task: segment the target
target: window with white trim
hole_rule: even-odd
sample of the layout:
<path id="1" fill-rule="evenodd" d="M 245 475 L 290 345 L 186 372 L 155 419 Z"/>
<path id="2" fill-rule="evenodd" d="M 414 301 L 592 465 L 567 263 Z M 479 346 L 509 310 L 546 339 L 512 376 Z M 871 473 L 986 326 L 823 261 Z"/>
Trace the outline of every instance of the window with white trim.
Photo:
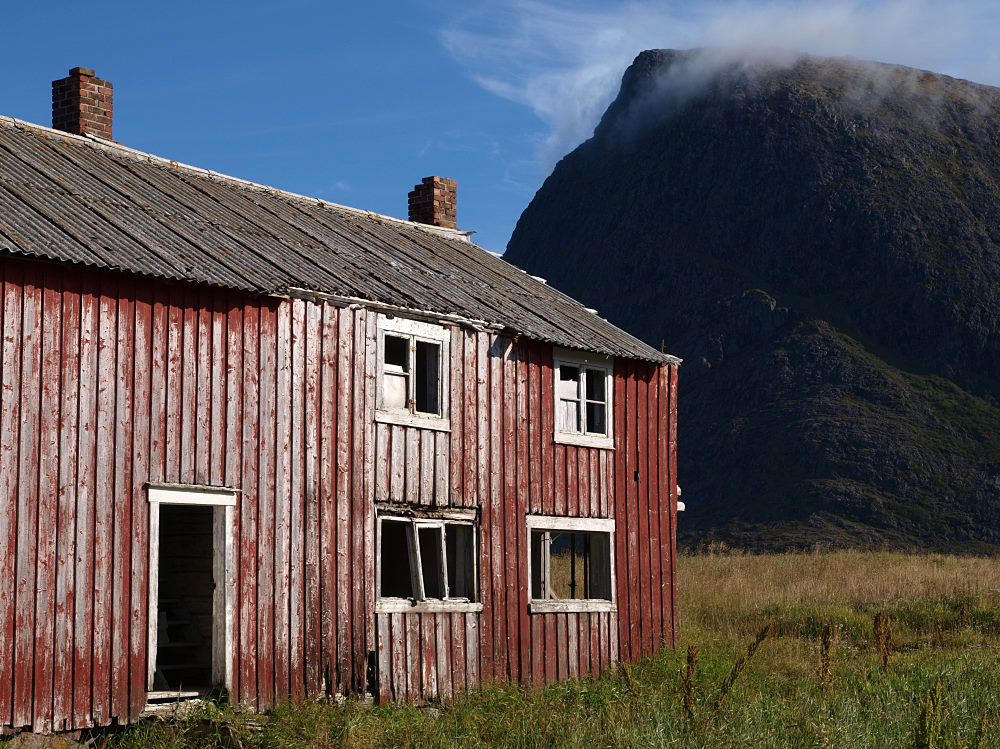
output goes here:
<path id="1" fill-rule="evenodd" d="M 477 579 L 476 526 L 472 516 L 467 519 L 423 517 L 411 518 L 386 515 L 378 518 L 378 607 L 379 611 L 445 608 L 477 608 Z"/>
<path id="2" fill-rule="evenodd" d="M 380 315 L 378 325 L 378 374 L 376 390 L 376 420 L 439 429 L 448 429 L 448 373 L 450 333 L 447 328 L 435 324 Z"/>
<path id="3" fill-rule="evenodd" d="M 612 410 L 613 359 L 599 354 L 557 349 L 554 353 L 555 441 L 597 447 L 613 447 Z"/>
<path id="4" fill-rule="evenodd" d="M 614 606 L 614 521 L 610 519 L 570 518 L 555 516 L 528 516 L 527 522 L 530 578 L 530 611 L 535 612 L 612 610 Z"/>

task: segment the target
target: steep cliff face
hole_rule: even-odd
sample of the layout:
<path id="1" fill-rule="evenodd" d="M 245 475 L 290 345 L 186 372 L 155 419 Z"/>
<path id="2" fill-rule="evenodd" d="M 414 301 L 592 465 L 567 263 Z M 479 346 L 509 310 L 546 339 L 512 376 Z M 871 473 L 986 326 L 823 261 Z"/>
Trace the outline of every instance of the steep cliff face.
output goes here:
<path id="1" fill-rule="evenodd" d="M 839 59 L 736 60 L 712 51 L 642 52 L 625 74 L 620 92 L 590 139 L 560 161 L 519 221 L 505 258 L 578 298 L 642 338 L 686 359 L 682 368 L 680 470 L 688 512 L 681 522 L 682 537 L 691 542 L 713 537 L 760 548 L 815 543 L 978 549 L 1000 541 L 1000 90 L 898 66 Z"/>

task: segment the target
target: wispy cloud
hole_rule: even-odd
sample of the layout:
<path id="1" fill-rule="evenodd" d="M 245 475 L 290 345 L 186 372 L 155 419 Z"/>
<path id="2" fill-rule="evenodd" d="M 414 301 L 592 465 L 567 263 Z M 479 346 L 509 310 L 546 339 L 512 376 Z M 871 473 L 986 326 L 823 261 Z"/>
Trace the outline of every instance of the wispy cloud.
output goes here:
<path id="1" fill-rule="evenodd" d="M 616 4 L 551 0 L 490 0 L 463 12 L 441 33 L 444 45 L 486 91 L 531 108 L 549 129 L 538 155 L 541 172 L 547 173 L 557 159 L 587 137 L 616 92 L 623 71 L 640 50 L 654 48 L 726 47 L 730 48 L 775 47 L 821 55 L 844 55 L 914 66 L 994 85 L 1000 84 L 1000 54 L 995 49 L 994 36 L 1000 25 L 1000 9 L 993 0 L 945 3 L 922 0 L 780 0 L 757 2 L 750 0 L 718 0 L 706 3 L 622 2 Z"/>

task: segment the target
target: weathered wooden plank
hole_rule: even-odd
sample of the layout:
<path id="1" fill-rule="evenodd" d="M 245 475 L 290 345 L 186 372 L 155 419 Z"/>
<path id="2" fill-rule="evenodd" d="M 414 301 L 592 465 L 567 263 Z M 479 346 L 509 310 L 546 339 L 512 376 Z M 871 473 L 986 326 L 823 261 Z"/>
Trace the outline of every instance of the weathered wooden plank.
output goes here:
<path id="1" fill-rule="evenodd" d="M 375 624 L 374 613 L 376 592 L 374 586 L 375 564 L 375 525 L 373 472 L 375 461 L 375 429 L 372 415 L 375 409 L 377 366 L 377 316 L 369 313 L 366 317 L 367 330 L 365 340 L 364 371 L 364 404 L 361 417 L 364 439 L 363 462 L 363 494 L 358 498 L 360 513 L 363 518 L 363 569 L 360 582 L 363 593 L 364 650 L 359 656 L 361 662 L 360 689 L 366 689 L 367 657 L 375 648 Z"/>
<path id="2" fill-rule="evenodd" d="M 556 669 L 557 677 L 560 681 L 569 677 L 569 661 L 568 614 L 554 614 L 556 634 Z"/>
<path id="3" fill-rule="evenodd" d="M 449 468 L 450 460 L 450 434 L 442 432 L 434 432 L 429 438 L 433 440 L 434 445 L 432 449 L 433 463 L 433 491 L 435 504 L 442 507 L 448 505 L 450 494 L 449 484 L 450 478 Z"/>
<path id="4" fill-rule="evenodd" d="M 465 621 L 465 614 L 453 613 L 448 616 L 450 648 L 447 652 L 450 664 L 452 694 L 457 697 L 466 690 L 467 676 L 467 658 L 466 651 L 468 644 L 466 640 Z"/>
<path id="5" fill-rule="evenodd" d="M 376 426 L 376 450 L 375 473 L 375 502 L 383 502 L 388 500 L 390 496 L 389 486 L 390 442 L 389 433 L 390 425 L 379 422 Z"/>
<path id="6" fill-rule="evenodd" d="M 435 636 L 434 649 L 436 660 L 436 696 L 445 701 L 450 701 L 453 695 L 451 658 L 452 654 L 450 616 L 448 613 L 432 615 L 434 622 L 434 632 Z"/>
<path id="7" fill-rule="evenodd" d="M 493 650 L 490 656 L 491 676 L 498 681 L 505 681 L 508 675 L 504 667 L 509 653 L 509 644 L 507 640 L 505 587 L 504 580 L 504 542 L 503 535 L 505 522 L 502 501 L 505 474 L 502 462 L 503 458 L 502 442 L 503 384 L 502 380 L 504 352 L 510 344 L 510 339 L 497 336 L 493 341 L 489 358 L 489 460 L 491 468 L 490 479 L 489 506 L 493 521 L 491 525 L 490 548 L 491 590 L 494 602 L 492 621 Z"/>
<path id="8" fill-rule="evenodd" d="M 600 626 L 600 620 L 608 615 L 604 612 L 592 613 L 589 616 L 589 626 L 586 635 L 589 639 L 589 654 L 591 675 L 596 679 L 600 673 L 603 667 L 602 662 L 601 651 L 605 644 L 601 641 Z"/>
<path id="9" fill-rule="evenodd" d="M 320 471 L 321 489 L 319 538 L 320 542 L 321 635 L 322 673 L 328 691 L 334 689 L 336 640 L 335 610 L 336 562 L 336 454 L 338 437 L 337 418 L 337 387 L 338 315 L 337 308 L 329 304 L 324 304 L 322 314 L 321 388 L 321 418 L 320 441 L 321 463 Z"/>
<path id="10" fill-rule="evenodd" d="M 479 357 L 480 343 L 486 334 L 463 331 L 462 336 L 464 348 L 461 374 L 464 402 L 464 409 L 463 441 L 452 455 L 452 461 L 461 463 L 463 467 L 463 479 L 461 487 L 462 503 L 468 507 L 479 507 L 480 490 L 479 479 L 480 473 L 479 448 L 479 434 L 478 425 L 481 420 L 481 402 L 478 397 L 481 386 L 479 382 Z M 476 450 L 476 456 L 469 455 L 469 450 Z"/>
<path id="11" fill-rule="evenodd" d="M 179 482 L 184 483 L 202 483 L 197 480 L 196 471 L 197 459 L 198 381 L 197 345 L 199 328 L 199 311 L 197 305 L 197 291 L 186 286 L 179 302 L 182 306 L 182 329 L 180 357 L 181 392 L 180 415 L 180 433 L 173 438 L 179 440 L 181 449 L 180 454 Z"/>
<path id="12" fill-rule="evenodd" d="M 377 690 L 376 694 L 379 704 L 385 704 L 392 699 L 392 646 L 390 622 L 392 614 L 378 614 L 376 620 L 378 633 L 377 652 Z"/>
<path id="13" fill-rule="evenodd" d="M 491 501 L 490 479 L 493 466 L 490 461 L 490 414 L 491 406 L 489 384 L 489 356 L 492 334 L 480 333 L 476 338 L 476 392 L 478 421 L 476 451 L 478 498 L 481 505 L 480 540 L 480 590 L 483 606 L 479 644 L 479 659 L 478 674 L 483 681 L 493 679 L 493 610 L 496 605 L 493 587 L 492 561 L 493 549 L 492 541 L 494 505 Z"/>
<path id="14" fill-rule="evenodd" d="M 0 557 L 4 562 L 0 567 L 0 663 L 14 664 L 16 578 L 14 561 L 16 552 L 17 530 L 19 443 L 17 432 L 20 422 L 20 380 L 22 341 L 22 288 L 23 272 L 21 263 L 8 262 L 0 265 L 2 276 L 2 326 L 3 336 L 0 363 Z M 0 671 L 0 721 L 8 725 L 13 725 L 14 705 L 14 668 L 10 666 Z"/>
<path id="15" fill-rule="evenodd" d="M 181 453 L 183 449 L 182 441 L 183 389 L 182 358 L 184 330 L 184 313 L 182 301 L 182 292 L 176 287 L 169 287 L 168 323 L 168 332 L 165 351 L 166 361 L 166 379 L 165 432 L 163 438 L 165 461 L 164 481 L 178 484 L 181 480 Z"/>
<path id="16" fill-rule="evenodd" d="M 612 647 L 610 639 L 610 629 L 609 624 L 610 620 L 617 617 L 617 614 L 611 613 L 602 613 L 598 615 L 599 617 L 598 625 L 599 651 L 599 662 L 601 670 L 608 668 L 611 662 L 611 651 Z"/>
<path id="17" fill-rule="evenodd" d="M 35 655 L 33 729 L 38 733 L 52 730 L 54 637 L 58 477 L 61 322 L 61 274 L 57 268 L 46 267 L 43 272 L 40 317 L 40 388 L 37 493 L 33 499 L 37 502 L 36 570 L 33 585 L 35 589 Z"/>
<path id="18" fill-rule="evenodd" d="M 421 430 L 413 429 L 413 433 L 418 445 L 419 457 L 416 462 L 418 476 L 416 482 L 418 486 L 417 494 L 419 503 L 430 506 L 436 504 L 434 493 L 435 484 L 434 473 L 436 466 L 434 433 Z"/>
<path id="19" fill-rule="evenodd" d="M 303 649 L 305 636 L 305 623 L 303 619 L 305 600 L 303 585 L 306 572 L 304 565 L 305 542 L 303 529 L 306 455 L 304 444 L 305 415 L 306 351 L 307 330 L 305 320 L 307 302 L 299 298 L 283 304 L 283 308 L 290 308 L 290 339 L 288 345 L 290 352 L 289 394 L 290 416 L 288 426 L 290 449 L 288 453 L 288 523 L 289 553 L 287 561 L 288 591 L 288 663 L 289 681 L 288 694 L 300 699 L 304 694 L 305 666 Z"/>
<path id="20" fill-rule="evenodd" d="M 77 467 L 76 554 L 74 615 L 74 665 L 73 720 L 75 726 L 90 726 L 93 720 L 91 693 L 93 666 L 93 629 L 94 561 L 95 545 L 94 530 L 96 483 L 96 466 L 98 367 L 98 324 L 99 312 L 98 297 L 87 292 L 81 299 L 80 346 L 80 384 Z"/>
<path id="21" fill-rule="evenodd" d="M 528 446 L 525 454 L 528 462 L 528 512 L 536 514 L 543 512 L 542 499 L 542 485 L 544 481 L 542 467 L 542 456 L 544 449 L 541 419 L 541 369 L 539 359 L 541 355 L 540 345 L 528 341 L 525 345 L 528 353 L 527 368 L 527 404 L 525 413 L 528 435 Z"/>
<path id="22" fill-rule="evenodd" d="M 628 503 L 627 486 L 631 478 L 628 472 L 627 454 L 630 444 L 625 431 L 626 425 L 626 411 L 628 404 L 627 371 L 624 362 L 616 361 L 615 370 L 613 419 L 615 423 L 614 430 L 615 438 L 614 495 L 611 499 L 616 521 L 615 544 L 616 564 L 615 562 L 617 616 L 616 621 L 628 621 L 630 586 L 628 559 L 628 522 L 627 507 Z"/>
<path id="23" fill-rule="evenodd" d="M 438 675 L 438 662 L 436 652 L 436 644 L 437 614 L 420 614 L 420 659 L 421 681 L 421 698 L 426 701 L 435 699 L 439 697 Z"/>
<path id="24" fill-rule="evenodd" d="M 420 476 L 421 470 L 419 452 L 420 430 L 413 428 L 402 428 L 402 434 L 404 441 L 404 452 L 405 490 L 404 501 L 414 504 L 421 501 L 420 490 Z"/>
<path id="25" fill-rule="evenodd" d="M 530 616 L 531 632 L 531 682 L 534 687 L 541 687 L 545 682 L 545 639 L 544 618 L 540 615 Z"/>
<path id="26" fill-rule="evenodd" d="M 259 709 L 267 709 L 273 704 L 276 692 L 275 619 L 275 578 L 274 574 L 276 547 L 275 519 L 276 487 L 276 427 L 277 345 L 278 327 L 277 312 L 274 307 L 266 306 L 260 309 L 259 358 L 260 363 L 259 384 L 260 393 L 258 486 L 257 607 L 257 700 Z"/>
<path id="27" fill-rule="evenodd" d="M 578 473 L 579 453 L 586 448 L 572 446 L 565 446 L 565 495 L 566 507 L 565 514 L 572 517 L 578 517 L 580 513 L 580 483 Z"/>
<path id="28" fill-rule="evenodd" d="M 480 656 L 481 648 L 480 641 L 481 631 L 479 614 L 473 613 L 464 614 L 465 632 L 466 676 L 466 688 L 471 689 L 477 687 L 481 684 L 480 677 Z"/>
<path id="29" fill-rule="evenodd" d="M 394 501 L 404 501 L 406 497 L 406 465 L 407 461 L 405 452 L 406 442 L 406 428 L 399 426 L 387 426 L 390 456 L 389 498 Z"/>
<path id="30" fill-rule="evenodd" d="M 112 583 L 111 714 L 116 717 L 127 718 L 129 714 L 129 675 L 128 662 L 131 638 L 130 625 L 132 571 L 131 562 L 131 544 L 133 536 L 132 511 L 132 391 L 134 372 L 135 319 L 134 296 L 134 282 L 123 280 L 117 290 L 117 329 L 115 334 L 116 360 L 115 378 L 107 385 L 115 390 L 113 476 L 108 478 L 113 482 L 112 500 L 113 538 Z"/>
<path id="31" fill-rule="evenodd" d="M 77 457 L 80 359 L 79 354 L 80 332 L 80 283 L 78 274 L 66 274 L 61 314 L 62 322 L 60 377 L 62 381 L 59 407 L 58 484 L 58 514 L 54 638 L 55 656 L 53 674 L 53 730 L 60 731 L 72 727 L 73 697 L 74 574 L 75 570 Z M 3 545 L 4 532 L 0 530 L 0 560 L 13 558 Z M 15 505 L 8 500 L 0 478 L 0 496 L 4 505 Z M 0 456 L 0 477 L 8 467 Z M 0 633 L 4 632 L 3 618 L 0 614 Z M 0 524 L 7 519 L 0 509 Z M 0 661 L 9 663 L 0 654 Z M 0 716 L 5 715 L 5 710 L 0 709 Z M 0 434 L 4 433 L 0 420 Z"/>
<path id="32" fill-rule="evenodd" d="M 396 613 L 388 615 L 384 615 L 389 622 L 390 642 L 390 669 L 386 679 L 391 681 L 392 698 L 396 700 L 403 700 L 407 698 L 407 664 L 405 620 L 403 614 Z"/>
<path id="33" fill-rule="evenodd" d="M 579 622 L 579 613 L 569 613 L 561 616 L 563 616 L 567 632 L 566 649 L 568 673 L 570 678 L 578 678 L 580 674 Z"/>
<path id="34" fill-rule="evenodd" d="M 439 498 L 439 503 L 460 506 L 464 506 L 463 475 L 465 461 L 460 458 L 465 453 L 463 440 L 465 421 L 465 402 L 463 386 L 465 381 L 464 360 L 464 344 L 465 336 L 463 330 L 454 325 L 451 329 L 449 370 L 450 408 L 450 432 L 447 436 L 448 446 L 448 485 L 451 490 L 448 494 Z"/>
<path id="35" fill-rule="evenodd" d="M 504 623 L 506 636 L 503 651 L 508 677 L 516 682 L 520 679 L 519 645 L 520 641 L 520 621 L 518 600 L 519 584 L 519 564 L 521 515 L 518 511 L 519 488 L 517 472 L 518 454 L 518 440 L 517 429 L 519 420 L 517 387 L 518 369 L 517 344 L 511 340 L 500 363 L 502 368 L 502 440 L 503 482 L 501 497 L 503 516 L 503 526 L 502 551 L 504 562 L 501 573 L 504 587 L 503 608 L 507 617 Z"/>
<path id="36" fill-rule="evenodd" d="M 235 407 L 241 418 L 242 454 L 240 480 L 242 491 L 239 496 L 240 533 L 239 548 L 240 570 L 240 614 L 238 698 L 241 702 L 258 707 L 258 635 L 260 630 L 258 597 L 259 563 L 259 528 L 258 524 L 261 456 L 260 408 L 262 404 L 259 382 L 261 365 L 259 308 L 247 303 L 242 307 L 242 364 L 240 393 L 243 399 Z"/>
<path id="37" fill-rule="evenodd" d="M 21 337 L 22 355 L 19 389 L 22 398 L 19 441 L 19 463 L 15 472 L 18 479 L 17 504 L 16 588 L 13 662 L 19 665 L 14 671 L 14 724 L 20 727 L 32 724 L 32 704 L 35 663 L 34 643 L 35 625 L 35 583 L 38 506 L 36 500 L 38 468 L 39 407 L 42 297 L 37 268 L 26 268 L 24 276 Z"/>
<path id="38" fill-rule="evenodd" d="M 650 588 L 652 587 L 649 538 L 650 534 L 648 509 L 650 498 L 650 478 L 646 456 L 649 452 L 647 428 L 645 422 L 645 417 L 648 411 L 648 381 L 645 376 L 646 372 L 642 371 L 636 375 L 637 400 L 635 410 L 636 428 L 636 470 L 638 477 L 636 484 L 637 495 L 634 509 L 636 514 L 636 552 L 639 564 L 639 593 L 640 605 L 638 614 L 640 654 L 644 656 L 649 654 L 652 649 L 651 625 L 652 615 L 651 595 Z"/>
<path id="39" fill-rule="evenodd" d="M 555 447 L 553 443 L 555 407 L 554 394 L 554 372 L 551 346 L 547 346 L 540 362 L 540 393 L 541 399 L 539 415 L 541 426 L 542 469 L 541 473 L 543 513 L 552 514 L 556 512 L 555 501 L 556 461 Z"/>
<path id="40" fill-rule="evenodd" d="M 677 419 L 678 365 L 668 365 L 668 371 L 670 376 L 668 396 L 669 407 L 668 426 L 668 466 L 669 516 L 670 520 L 669 535 L 669 545 L 670 573 L 669 588 L 671 592 L 671 646 L 676 648 L 677 640 L 676 553 L 677 503 L 677 488 L 678 484 L 677 467 L 677 448 L 678 430 Z"/>
<path id="41" fill-rule="evenodd" d="M 226 421 L 228 371 L 227 367 L 228 353 L 228 341 L 226 333 L 227 315 L 223 297 L 217 293 L 209 297 L 208 304 L 211 314 L 211 372 L 209 381 L 210 397 L 209 431 L 210 439 L 208 484 L 234 486 L 226 483 L 226 457 L 229 445 Z"/>
<path id="42" fill-rule="evenodd" d="M 350 607 L 351 566 L 350 539 L 351 497 L 351 473 L 352 431 L 354 427 L 351 397 L 353 374 L 354 322 L 355 314 L 343 309 L 338 315 L 337 382 L 336 397 L 337 411 L 336 476 L 336 607 L 337 648 L 335 684 L 338 691 L 347 692 L 350 669 L 351 614 Z"/>
<path id="43" fill-rule="evenodd" d="M 110 673 L 112 666 L 112 602 L 113 586 L 114 496 L 113 492 L 115 440 L 115 400 L 114 385 L 117 362 L 116 354 L 117 318 L 116 287 L 106 278 L 101 284 L 99 304 L 99 342 L 97 404 L 97 439 L 95 526 L 92 542 L 95 550 L 94 563 L 93 640 L 93 700 L 94 720 L 99 724 L 105 724 L 111 717 Z"/>
<path id="44" fill-rule="evenodd" d="M 305 517 L 301 532 L 305 550 L 304 610 L 305 624 L 305 639 L 302 655 L 304 659 L 306 694 L 312 698 L 320 695 L 322 651 L 321 646 L 321 609 L 320 535 L 321 465 L 320 426 L 321 422 L 322 318 L 323 306 L 312 302 L 306 308 L 305 351 L 305 386 L 304 403 L 305 421 L 304 488 Z"/>
<path id="45" fill-rule="evenodd" d="M 276 351 L 276 390 L 275 439 L 276 461 L 274 507 L 274 565 L 273 569 L 274 599 L 274 695 L 276 700 L 290 694 L 289 660 L 291 643 L 295 638 L 290 629 L 291 552 L 292 472 L 291 452 L 292 444 L 291 438 L 295 428 L 292 419 L 292 306 L 302 300 L 280 303 L 277 310 Z"/>
<path id="46" fill-rule="evenodd" d="M 134 358 L 131 415 L 132 428 L 131 437 L 132 471 L 131 492 L 131 542 L 129 546 L 131 571 L 129 613 L 130 617 L 129 664 L 129 694 L 128 717 L 134 720 L 145 706 L 146 681 L 147 615 L 149 567 L 149 517 L 144 484 L 149 475 L 151 353 L 152 349 L 152 297 L 148 283 L 137 284 L 134 311 L 134 335 L 133 342 Z"/>
<path id="47" fill-rule="evenodd" d="M 553 450 L 554 456 L 553 460 L 554 492 L 554 505 L 553 514 L 560 515 L 568 515 L 567 494 L 567 446 L 560 444 L 555 444 Z"/>
<path id="48" fill-rule="evenodd" d="M 518 677 L 523 683 L 530 679 L 530 647 L 531 635 L 528 611 L 528 589 L 530 572 L 527 568 L 526 532 L 524 519 L 530 503 L 529 488 L 532 482 L 529 457 L 530 445 L 529 423 L 531 418 L 528 412 L 529 394 L 529 361 L 530 345 L 522 340 L 517 346 L 517 365 L 515 375 L 517 394 L 517 414 L 516 427 L 517 433 L 516 464 L 517 488 L 514 498 L 514 520 L 509 529 L 515 543 L 507 548 L 517 551 L 514 565 L 516 586 L 514 597 L 508 603 L 517 617 L 519 666 Z"/>
<path id="49" fill-rule="evenodd" d="M 646 508 L 648 517 L 648 540 L 650 563 L 649 578 L 651 614 L 650 623 L 652 647 L 658 647 L 663 641 L 661 556 L 660 541 L 660 496 L 662 483 L 658 458 L 659 435 L 658 430 L 658 413 L 659 403 L 658 372 L 656 368 L 649 367 L 647 394 L 647 410 L 645 417 L 647 432 L 646 471 L 648 475 Z"/>
<path id="50" fill-rule="evenodd" d="M 353 621 L 351 644 L 351 692 L 358 692 L 364 689 L 367 651 L 366 646 L 366 633 L 368 614 L 366 607 L 365 582 L 366 570 L 358 570 L 357 565 L 365 559 L 365 530 L 368 505 L 365 456 L 366 423 L 371 417 L 366 411 L 365 382 L 367 375 L 367 326 L 369 314 L 366 310 L 357 310 L 354 332 L 353 390 L 352 395 L 353 407 L 352 418 L 355 424 L 352 443 L 351 536 L 351 614 Z"/>
<path id="51" fill-rule="evenodd" d="M 421 664 L 421 649 L 422 645 L 420 627 L 420 614 L 407 614 L 402 616 L 405 630 L 406 650 L 405 677 L 405 700 L 412 701 L 420 699 L 422 693 Z"/>
<path id="52" fill-rule="evenodd" d="M 627 469 L 626 480 L 628 501 L 626 505 L 627 519 L 626 537 L 628 541 L 627 550 L 629 588 L 628 627 L 620 633 L 627 641 L 628 660 L 632 661 L 639 657 L 641 644 L 641 599 L 642 591 L 636 589 L 645 587 L 641 582 L 639 550 L 638 505 L 639 501 L 638 492 L 637 436 L 638 386 L 634 363 L 630 362 L 628 368 L 629 373 L 626 383 L 628 391 L 628 409 L 626 413 L 626 437 L 628 445 L 626 451 Z"/>
<path id="53" fill-rule="evenodd" d="M 194 464 L 194 483 L 204 485 L 212 483 L 211 475 L 212 453 L 212 391 L 213 387 L 212 374 L 213 351 L 212 346 L 213 324 L 211 306 L 211 292 L 203 287 L 195 298 L 196 307 L 195 314 L 196 331 L 192 338 L 196 352 L 194 361 L 196 366 L 195 383 Z"/>

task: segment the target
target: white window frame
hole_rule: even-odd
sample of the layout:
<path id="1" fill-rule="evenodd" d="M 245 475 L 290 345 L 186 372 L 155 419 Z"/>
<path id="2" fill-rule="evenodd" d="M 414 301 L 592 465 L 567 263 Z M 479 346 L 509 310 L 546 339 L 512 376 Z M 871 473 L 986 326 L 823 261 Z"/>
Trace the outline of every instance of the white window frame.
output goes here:
<path id="1" fill-rule="evenodd" d="M 528 515 L 526 524 L 527 572 L 529 579 L 529 613 L 617 612 L 616 602 L 615 537 L 615 520 L 604 518 L 581 518 L 558 516 Z M 532 598 L 531 577 L 533 573 L 532 546 L 532 533 L 539 530 L 546 531 L 608 533 L 609 562 L 609 579 L 610 599 L 564 599 Z M 543 545 L 543 557 L 540 563 L 544 565 L 543 572 L 550 568 L 547 557 L 549 550 Z M 543 573 L 543 595 L 550 590 L 550 582 Z"/>
<path id="2" fill-rule="evenodd" d="M 377 351 L 376 408 L 375 418 L 377 422 L 398 424 L 442 431 L 450 431 L 450 405 L 449 401 L 450 385 L 450 346 L 451 334 L 449 328 L 431 323 L 379 314 L 377 324 Z M 386 334 L 410 339 L 410 357 L 409 391 L 412 397 L 416 382 L 415 365 L 415 349 L 417 340 L 439 345 L 438 376 L 440 413 L 435 415 L 408 410 L 384 407 L 384 386 L 385 338 Z"/>
<path id="3" fill-rule="evenodd" d="M 150 482 L 146 486 L 149 509 L 149 557 L 147 655 L 147 699 L 165 696 L 154 691 L 158 641 L 159 576 L 159 531 L 160 505 L 166 504 L 213 506 L 213 578 L 216 582 L 213 595 L 212 680 L 228 689 L 232 688 L 233 647 L 236 595 L 234 514 L 238 490 L 227 487 L 157 483 Z"/>
<path id="4" fill-rule="evenodd" d="M 482 612 L 479 587 L 478 525 L 474 511 L 452 510 L 426 517 L 409 517 L 389 512 L 377 516 L 376 578 L 375 583 L 376 597 L 376 613 L 423 612 Z M 419 593 L 417 597 L 390 597 L 381 595 L 382 564 L 382 522 L 387 520 L 411 525 L 407 540 L 411 574 L 411 588 Z M 473 569 L 471 573 L 473 588 L 473 598 L 449 596 L 447 566 L 446 525 L 460 525 L 469 527 L 471 531 Z M 424 594 L 425 588 L 420 553 L 419 530 L 428 528 L 441 528 L 441 548 L 440 552 L 443 598 L 427 598 Z"/>
<path id="5" fill-rule="evenodd" d="M 613 357 L 594 353 L 567 349 L 553 348 L 554 442 L 564 444 L 610 449 L 614 449 L 613 418 L 614 364 Z M 560 379 L 560 371 L 562 364 L 580 368 L 581 372 L 580 387 L 582 391 L 579 400 L 584 410 L 582 417 L 586 424 L 586 392 L 585 369 L 594 369 L 603 371 L 605 378 L 605 433 L 580 432 L 563 427 L 560 423 L 561 414 L 559 389 Z"/>

